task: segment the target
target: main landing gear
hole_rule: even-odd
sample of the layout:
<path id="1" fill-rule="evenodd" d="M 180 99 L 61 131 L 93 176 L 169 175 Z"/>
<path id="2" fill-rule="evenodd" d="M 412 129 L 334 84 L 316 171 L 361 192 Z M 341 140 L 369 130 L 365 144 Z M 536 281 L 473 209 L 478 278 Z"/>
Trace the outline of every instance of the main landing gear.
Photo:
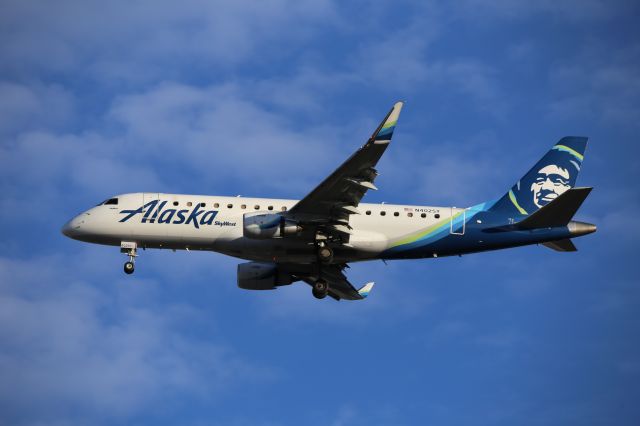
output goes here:
<path id="1" fill-rule="evenodd" d="M 320 233 L 316 235 L 316 251 L 318 270 L 318 279 L 312 286 L 312 293 L 315 298 L 319 299 L 323 299 L 328 295 L 329 287 L 328 283 L 322 277 L 322 266 L 332 263 L 334 254 L 332 248 L 327 243 L 327 237 Z"/>
<path id="2" fill-rule="evenodd" d="M 135 257 L 137 257 L 137 243 L 133 242 L 121 242 L 121 253 L 125 253 L 129 256 L 129 260 L 124 265 L 124 272 L 127 274 L 132 274 L 135 269 L 134 261 L 135 263 Z"/>
<path id="3" fill-rule="evenodd" d="M 313 284 L 312 289 L 312 293 L 314 297 L 318 299 L 322 299 L 326 297 L 328 293 L 329 287 L 327 282 L 321 279 L 319 279 Z"/>
<path id="4" fill-rule="evenodd" d="M 319 241 L 317 244 L 317 254 L 318 260 L 322 263 L 326 264 L 330 263 L 333 259 L 333 250 L 323 241 Z"/>

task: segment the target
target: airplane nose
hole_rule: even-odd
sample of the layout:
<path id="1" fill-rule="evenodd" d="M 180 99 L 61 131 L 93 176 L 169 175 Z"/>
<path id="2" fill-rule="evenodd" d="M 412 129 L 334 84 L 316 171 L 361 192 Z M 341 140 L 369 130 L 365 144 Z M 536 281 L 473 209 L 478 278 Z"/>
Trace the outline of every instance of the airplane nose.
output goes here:
<path id="1" fill-rule="evenodd" d="M 61 229 L 62 234 L 66 236 L 71 238 L 73 234 L 72 220 L 65 223 Z"/>
<path id="2" fill-rule="evenodd" d="M 75 217 L 63 225 L 61 230 L 62 234 L 70 238 L 74 238 L 78 235 L 80 231 L 81 223 L 78 217 Z"/>

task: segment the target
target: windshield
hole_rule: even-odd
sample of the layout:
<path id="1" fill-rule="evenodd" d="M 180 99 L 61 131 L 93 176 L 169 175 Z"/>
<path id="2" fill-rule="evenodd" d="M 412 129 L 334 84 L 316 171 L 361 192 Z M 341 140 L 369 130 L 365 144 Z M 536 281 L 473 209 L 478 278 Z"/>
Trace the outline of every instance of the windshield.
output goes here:
<path id="1" fill-rule="evenodd" d="M 97 206 L 104 205 L 118 205 L 118 198 L 110 198 L 98 204 Z"/>

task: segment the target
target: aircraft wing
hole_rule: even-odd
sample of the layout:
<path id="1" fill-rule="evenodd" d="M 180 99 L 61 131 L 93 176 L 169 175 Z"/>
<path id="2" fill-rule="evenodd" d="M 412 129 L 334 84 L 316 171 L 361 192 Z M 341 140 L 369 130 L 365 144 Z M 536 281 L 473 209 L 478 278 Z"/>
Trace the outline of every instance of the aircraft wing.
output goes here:
<path id="1" fill-rule="evenodd" d="M 350 300 L 360 300 L 367 297 L 374 285 L 373 281 L 357 289 L 349 282 L 343 271 L 349 265 L 345 264 L 335 264 L 322 266 L 322 279 L 328 282 L 329 288 L 329 296 L 337 300 L 343 299 Z M 288 270 L 298 278 L 313 286 L 314 283 L 320 279 L 318 271 L 317 265 L 284 265 L 280 265 L 284 270 Z"/>
<path id="2" fill-rule="evenodd" d="M 389 112 L 366 143 L 312 191 L 291 208 L 287 215 L 299 221 L 309 223 L 330 224 L 330 231 L 349 234 L 348 218 L 352 214 L 359 214 L 357 207 L 366 192 L 370 189 L 377 190 L 373 182 L 378 173 L 374 168 L 389 144 L 398 118 L 403 105 L 403 102 L 397 102 Z"/>

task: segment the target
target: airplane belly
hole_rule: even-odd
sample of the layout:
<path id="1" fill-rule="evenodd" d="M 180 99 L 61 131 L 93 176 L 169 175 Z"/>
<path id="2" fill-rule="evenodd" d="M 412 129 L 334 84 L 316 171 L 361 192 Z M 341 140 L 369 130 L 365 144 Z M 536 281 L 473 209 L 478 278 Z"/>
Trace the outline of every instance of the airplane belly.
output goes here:
<path id="1" fill-rule="evenodd" d="M 371 254 L 380 253 L 388 247 L 389 241 L 387 236 L 381 233 L 377 232 L 362 230 L 355 230 L 349 239 L 349 246 L 356 251 L 365 253 L 366 254 Z"/>
<path id="2" fill-rule="evenodd" d="M 298 239 L 278 238 L 263 240 L 240 237 L 232 240 L 220 239 L 215 242 L 214 246 L 214 250 L 232 256 L 250 260 L 263 261 L 271 261 L 287 263 L 311 263 L 317 260 L 314 246 Z"/>

